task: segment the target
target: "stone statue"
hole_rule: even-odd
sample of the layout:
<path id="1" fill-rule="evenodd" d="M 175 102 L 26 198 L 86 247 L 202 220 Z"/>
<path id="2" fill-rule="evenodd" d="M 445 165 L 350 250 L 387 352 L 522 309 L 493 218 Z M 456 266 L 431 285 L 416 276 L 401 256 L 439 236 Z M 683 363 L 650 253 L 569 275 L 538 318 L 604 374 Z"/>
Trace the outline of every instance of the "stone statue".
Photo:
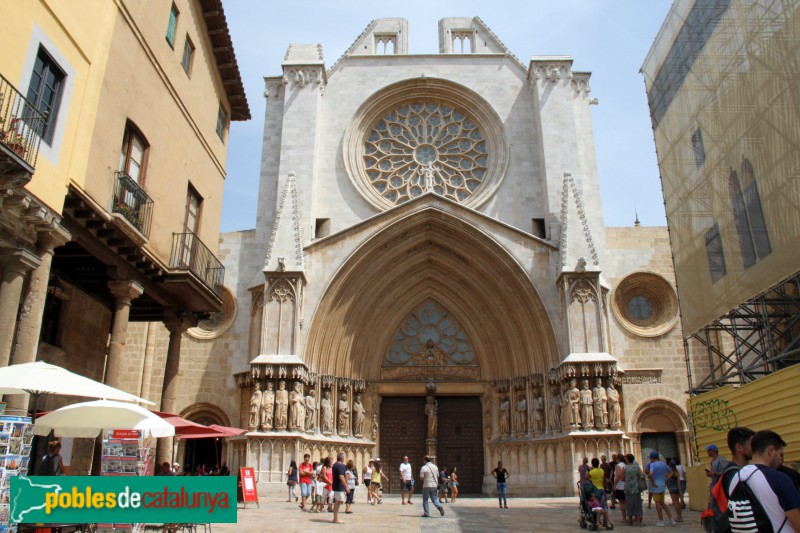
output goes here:
<path id="1" fill-rule="evenodd" d="M 501 436 L 505 436 L 510 434 L 510 401 L 508 397 L 504 397 L 501 401 L 499 408 L 500 412 L 500 418 L 499 422 L 500 428 L 500 432 Z"/>
<path id="2" fill-rule="evenodd" d="M 491 409 L 487 408 L 484 414 L 485 433 L 487 439 L 491 439 L 493 435 L 492 420 L 492 416 Z"/>
<path id="3" fill-rule="evenodd" d="M 612 380 L 607 389 L 607 393 L 609 425 L 612 429 L 618 429 L 621 425 L 621 416 L 619 400 L 619 393 L 616 389 Z"/>
<path id="4" fill-rule="evenodd" d="M 550 430 L 554 432 L 563 430 L 562 429 L 561 417 L 562 405 L 561 397 L 557 386 L 551 389 L 551 395 L 549 401 L 549 414 Z"/>
<path id="5" fill-rule="evenodd" d="M 522 434 L 526 433 L 527 429 L 527 401 L 524 394 L 521 394 L 517 402 L 515 407 L 516 411 L 516 430 L 518 434 Z"/>
<path id="6" fill-rule="evenodd" d="M 544 419 L 543 415 L 544 407 L 544 400 L 543 395 L 539 394 L 534 397 L 532 404 L 533 429 L 536 434 L 541 433 L 544 429 Z"/>
<path id="7" fill-rule="evenodd" d="M 347 401 L 347 393 L 342 391 L 338 405 L 338 429 L 339 435 L 344 436 L 348 435 L 349 431 L 349 422 L 350 408 Z"/>
<path id="8" fill-rule="evenodd" d="M 379 432 L 378 418 L 378 414 L 377 412 L 373 412 L 372 424 L 371 431 L 371 437 L 373 441 L 377 441 Z"/>
<path id="9" fill-rule="evenodd" d="M 580 392 L 580 402 L 581 412 L 582 428 L 585 430 L 592 429 L 594 425 L 593 403 L 592 392 L 589 387 L 589 380 L 583 380 L 583 388 Z"/>
<path id="10" fill-rule="evenodd" d="M 571 388 L 568 390 L 567 394 L 569 406 L 569 423 L 570 427 L 576 427 L 580 426 L 581 419 L 580 416 L 580 408 L 581 394 L 576 385 L 576 381 L 574 378 L 570 383 Z"/>
<path id="11" fill-rule="evenodd" d="M 254 391 L 251 397 L 249 407 L 249 414 L 248 427 L 251 431 L 256 430 L 259 424 L 259 416 L 262 397 L 262 393 L 260 389 L 260 385 L 257 381 L 254 386 Z"/>
<path id="12" fill-rule="evenodd" d="M 323 397 L 320 403 L 321 409 L 321 428 L 324 435 L 331 435 L 333 432 L 333 410 L 330 398 L 330 390 L 324 390 Z"/>
<path id="13" fill-rule="evenodd" d="M 276 406 L 275 413 L 275 428 L 279 430 L 284 430 L 288 428 L 288 416 L 289 394 L 287 390 L 285 381 L 281 380 L 279 383 L 279 388 L 275 395 L 275 402 Z"/>
<path id="14" fill-rule="evenodd" d="M 438 434 L 438 403 L 433 396 L 428 396 L 425 408 L 425 413 L 427 416 L 427 439 L 436 439 Z"/>
<path id="15" fill-rule="evenodd" d="M 263 429 L 273 429 L 273 417 L 275 401 L 275 395 L 272 382 L 267 382 L 267 388 L 264 392 L 262 400 L 261 415 L 261 425 Z"/>
<path id="16" fill-rule="evenodd" d="M 294 390 L 289 395 L 289 399 L 291 407 L 290 412 L 290 421 L 289 426 L 292 431 L 304 431 L 305 427 L 305 400 L 302 382 L 295 382 Z"/>
<path id="17" fill-rule="evenodd" d="M 608 426 L 607 403 L 607 395 L 601 378 L 597 378 L 595 387 L 592 391 L 592 396 L 594 407 L 594 417 L 595 427 L 599 429 L 604 429 Z"/>
<path id="18" fill-rule="evenodd" d="M 315 396 L 315 390 L 311 389 L 308 396 L 304 397 L 305 405 L 305 427 L 306 431 L 312 431 L 316 429 L 316 420 L 317 404 Z"/>
<path id="19" fill-rule="evenodd" d="M 361 399 L 361 395 L 359 393 L 355 398 L 353 405 L 353 434 L 357 437 L 362 437 L 364 432 L 365 412 Z"/>

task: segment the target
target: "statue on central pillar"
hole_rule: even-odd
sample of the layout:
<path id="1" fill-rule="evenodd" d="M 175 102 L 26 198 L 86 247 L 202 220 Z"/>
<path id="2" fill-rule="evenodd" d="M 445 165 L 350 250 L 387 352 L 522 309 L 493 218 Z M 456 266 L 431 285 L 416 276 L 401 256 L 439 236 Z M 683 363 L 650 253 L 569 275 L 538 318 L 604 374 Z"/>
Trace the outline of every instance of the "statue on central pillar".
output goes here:
<path id="1" fill-rule="evenodd" d="M 353 405 L 353 433 L 355 437 L 362 437 L 364 431 L 365 413 L 366 413 L 361 400 L 361 396 L 359 393 L 355 398 Z"/>
<path id="2" fill-rule="evenodd" d="M 427 440 L 437 439 L 438 429 L 438 403 L 433 396 L 428 396 L 425 408 L 425 413 L 427 417 Z"/>
<path id="3" fill-rule="evenodd" d="M 267 382 L 267 389 L 264 391 L 261 406 L 261 427 L 266 430 L 273 429 L 273 414 L 275 402 L 275 395 L 272 382 Z"/>
<path id="4" fill-rule="evenodd" d="M 275 415 L 275 428 L 279 430 L 286 430 L 288 427 L 288 414 L 289 394 L 287 390 L 285 381 L 281 380 L 279 383 L 279 389 L 275 395 L 276 410 Z"/>
<path id="5" fill-rule="evenodd" d="M 290 394 L 291 412 L 289 425 L 291 430 L 296 431 L 304 431 L 305 427 L 305 399 L 303 393 L 303 388 L 302 383 L 298 381 L 295 384 L 294 389 Z"/>
<path id="6" fill-rule="evenodd" d="M 596 385 L 592 392 L 592 396 L 594 405 L 594 417 L 595 427 L 599 429 L 605 429 L 608 425 L 607 402 L 607 396 L 606 391 L 603 387 L 602 379 L 598 377 L 596 381 Z"/>
<path id="7" fill-rule="evenodd" d="M 311 389 L 308 396 L 304 397 L 305 405 L 305 412 L 306 416 L 305 423 L 305 428 L 307 432 L 313 432 L 316 428 L 316 420 L 317 404 L 315 396 L 315 390 Z"/>
<path id="8" fill-rule="evenodd" d="M 593 401 L 592 392 L 589 387 L 589 382 L 587 378 L 583 382 L 583 388 L 580 392 L 580 403 L 581 409 L 582 429 L 587 430 L 592 429 L 594 425 Z"/>
<path id="9" fill-rule="evenodd" d="M 340 436 L 347 436 L 349 432 L 349 422 L 350 408 L 347 401 L 347 393 L 342 391 L 338 405 L 338 431 Z"/>
<path id="10" fill-rule="evenodd" d="M 331 435 L 333 432 L 333 410 L 330 398 L 330 390 L 324 390 L 323 397 L 320 403 L 321 409 L 321 427 L 323 435 Z"/>

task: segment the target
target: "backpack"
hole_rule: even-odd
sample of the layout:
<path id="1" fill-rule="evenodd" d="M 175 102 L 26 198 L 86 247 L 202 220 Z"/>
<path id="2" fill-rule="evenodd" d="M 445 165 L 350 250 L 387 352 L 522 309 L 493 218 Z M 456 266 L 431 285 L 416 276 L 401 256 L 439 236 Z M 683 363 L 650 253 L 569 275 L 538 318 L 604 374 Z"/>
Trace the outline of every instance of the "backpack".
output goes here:
<path id="1" fill-rule="evenodd" d="M 746 478 L 741 478 L 741 471 L 737 472 L 738 482 L 732 493 L 728 497 L 728 506 L 727 515 L 730 526 L 730 530 L 734 533 L 754 532 L 769 533 L 773 532 L 772 522 L 750 487 L 747 482 L 751 476 L 764 467 L 757 465 L 755 470 Z M 783 523 L 779 529 L 783 528 Z"/>
<path id="2" fill-rule="evenodd" d="M 38 475 L 43 476 L 54 476 L 55 474 L 54 457 L 49 454 L 45 454 L 42 460 L 38 471 Z"/>

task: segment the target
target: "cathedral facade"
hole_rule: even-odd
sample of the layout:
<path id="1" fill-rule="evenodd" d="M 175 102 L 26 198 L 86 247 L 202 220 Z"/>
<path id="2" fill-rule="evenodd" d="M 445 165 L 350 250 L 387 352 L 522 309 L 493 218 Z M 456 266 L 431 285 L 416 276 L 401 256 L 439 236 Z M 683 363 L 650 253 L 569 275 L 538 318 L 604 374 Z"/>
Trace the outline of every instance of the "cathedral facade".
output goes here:
<path id="1" fill-rule="evenodd" d="M 520 62 L 479 18 L 447 18 L 439 21 L 439 54 L 408 55 L 408 23 L 403 19 L 373 20 L 340 59 L 328 64 L 319 45 L 290 44 L 279 74 L 265 78 L 266 111 L 256 229 L 222 235 L 219 255 L 226 267 L 224 313 L 190 330 L 182 348 L 180 403 L 183 415 L 250 430 L 225 448 L 230 466 L 254 466 L 261 488 L 284 486 L 287 463 L 309 452 L 315 460 L 342 449 L 360 466 L 378 455 L 390 468 L 389 490 L 399 489 L 394 467 L 407 454 L 417 466 L 426 452 L 435 456 L 439 466 L 458 467 L 463 493 L 491 493 L 495 485 L 489 471 L 500 461 L 516 476 L 508 491 L 516 495 L 568 495 L 575 491 L 576 469 L 582 458 L 631 451 L 640 460 L 651 448 L 691 463 L 685 408 L 687 386 L 667 228 L 604 227 L 591 119 L 590 73 L 573 71 L 570 56 L 533 57 L 527 64 Z M 165 338 L 160 329 L 127 347 L 132 361 Z"/>

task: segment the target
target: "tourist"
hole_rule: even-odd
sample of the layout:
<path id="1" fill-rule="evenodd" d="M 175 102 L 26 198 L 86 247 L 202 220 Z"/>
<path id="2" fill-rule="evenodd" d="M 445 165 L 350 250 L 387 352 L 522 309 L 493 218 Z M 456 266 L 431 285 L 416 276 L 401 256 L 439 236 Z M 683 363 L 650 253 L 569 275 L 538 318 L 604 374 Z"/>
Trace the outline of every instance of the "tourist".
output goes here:
<path id="1" fill-rule="evenodd" d="M 299 467 L 299 481 L 301 492 L 301 502 L 299 506 L 301 510 L 305 511 L 306 501 L 311 494 L 312 480 L 314 474 L 312 465 L 310 462 L 310 454 L 304 454 L 304 458 Z"/>
<path id="2" fill-rule="evenodd" d="M 623 483 L 625 499 L 621 501 L 621 505 L 625 510 L 627 514 L 627 525 L 643 527 L 643 506 L 640 486 L 640 482 L 645 479 L 644 473 L 636 462 L 633 454 L 628 454 L 623 457 L 620 453 L 619 457 L 625 460 Z"/>
<path id="3" fill-rule="evenodd" d="M 626 467 L 625 456 L 620 452 L 617 456 L 618 462 L 614 469 L 614 478 L 612 482 L 614 483 L 614 498 L 618 503 L 621 513 L 622 521 L 623 523 L 627 522 L 626 497 L 627 495 L 625 490 L 626 472 Z"/>
<path id="4" fill-rule="evenodd" d="M 614 529 L 607 510 L 604 508 L 601 500 L 597 498 L 596 494 L 592 492 L 587 496 L 587 503 L 589 507 L 596 516 L 596 522 L 598 529 L 600 524 L 600 516 L 604 517 L 605 528 L 608 530 Z"/>
<path id="5" fill-rule="evenodd" d="M 315 461 L 312 464 L 314 472 L 312 480 L 313 481 L 312 488 L 312 504 L 310 512 L 317 513 L 321 512 L 323 507 L 324 483 L 321 478 L 323 464 L 319 462 Z"/>
<path id="6" fill-rule="evenodd" d="M 159 471 L 154 475 L 159 476 L 174 476 L 174 473 L 170 464 L 168 461 L 164 461 L 160 466 Z"/>
<path id="7" fill-rule="evenodd" d="M 437 466 L 433 464 L 429 456 L 424 456 L 425 463 L 421 469 L 420 474 L 420 478 L 423 482 L 422 486 L 423 496 L 423 513 L 422 517 L 430 517 L 428 501 L 430 499 L 439 512 L 442 517 L 445 513 L 444 508 L 439 501 L 437 496 L 439 473 Z"/>
<path id="8" fill-rule="evenodd" d="M 295 460 L 291 460 L 290 465 L 287 471 L 287 477 L 288 497 L 287 502 L 291 502 L 293 497 L 296 503 L 298 499 L 296 492 L 296 486 L 298 482 L 298 470 L 297 465 Z"/>
<path id="9" fill-rule="evenodd" d="M 345 514 L 352 514 L 350 508 L 354 501 L 355 488 L 357 483 L 357 474 L 355 468 L 354 462 L 351 458 L 346 465 L 346 478 L 347 486 L 349 490 L 346 495 L 346 507 Z"/>
<path id="10" fill-rule="evenodd" d="M 223 461 L 218 473 L 219 476 L 229 476 L 230 474 L 230 470 L 227 466 L 225 461 Z"/>
<path id="11" fill-rule="evenodd" d="M 497 491 L 499 507 L 508 509 L 507 500 L 507 481 L 510 477 L 510 473 L 503 466 L 502 461 L 500 461 L 497 466 L 492 472 L 493 477 L 496 479 L 497 485 Z"/>
<path id="12" fill-rule="evenodd" d="M 672 515 L 668 507 L 665 503 L 666 482 L 666 478 L 670 468 L 663 462 L 659 460 L 659 454 L 656 450 L 652 450 L 649 455 L 650 461 L 649 477 L 651 482 L 650 492 L 656 505 L 656 509 L 659 520 L 655 525 L 657 527 L 664 527 L 663 514 L 665 513 L 669 519 L 670 525 L 676 525 L 676 522 L 672 519 Z"/>
<path id="13" fill-rule="evenodd" d="M 721 476 L 723 471 L 729 462 L 727 459 L 719 455 L 719 451 L 716 444 L 711 444 L 706 447 L 708 455 L 711 459 L 710 468 L 705 470 L 707 478 L 710 478 L 709 491 Z"/>
<path id="14" fill-rule="evenodd" d="M 764 429 L 754 434 L 751 441 L 752 457 L 752 464 L 744 466 L 731 478 L 727 494 L 732 495 L 739 482 L 746 482 L 753 495 L 761 505 L 772 525 L 772 530 L 778 532 L 800 532 L 800 497 L 790 478 L 776 469 L 782 464 L 783 448 L 787 445 L 777 433 Z"/>
<path id="15" fill-rule="evenodd" d="M 675 522 L 683 522 L 682 517 L 682 510 L 680 502 L 680 474 L 677 468 L 677 464 L 675 460 L 669 460 L 667 464 L 669 468 L 666 479 L 667 486 L 676 515 Z"/>
<path id="16" fill-rule="evenodd" d="M 317 512 L 321 512 L 324 506 L 328 502 L 332 487 L 331 457 L 325 457 L 321 464 L 317 475 L 318 487 L 318 492 L 317 496 L 319 500 L 319 507 Z M 328 510 L 332 512 L 332 507 L 329 503 Z"/>
<path id="17" fill-rule="evenodd" d="M 458 484 L 457 467 L 453 467 L 453 468 L 450 474 L 450 479 L 449 486 L 451 490 L 451 503 L 455 503 L 457 499 L 458 493 Z"/>
<path id="18" fill-rule="evenodd" d="M 675 458 L 674 460 L 676 464 L 676 469 L 678 473 L 679 491 L 678 495 L 679 497 L 679 503 L 682 509 L 686 508 L 684 497 L 686 489 L 686 471 L 679 458 Z"/>
<path id="19" fill-rule="evenodd" d="M 578 470 L 578 486 L 579 490 L 583 490 L 584 486 L 591 483 L 588 473 L 590 469 L 589 464 L 589 460 L 587 457 L 583 457 L 581 465 L 579 465 Z"/>
<path id="20" fill-rule="evenodd" d="M 616 454 L 612 454 L 612 461 L 608 462 L 605 455 L 601 455 L 600 460 L 600 468 L 604 471 L 603 488 L 611 510 L 615 508 L 614 502 L 613 489 L 611 481 L 613 476 L 613 467 L 615 463 Z"/>
<path id="21" fill-rule="evenodd" d="M 439 500 L 445 503 L 448 503 L 448 491 L 447 484 L 449 480 L 446 470 L 446 467 L 443 466 L 439 471 L 439 493 L 440 491 Z"/>
<path id="22" fill-rule="evenodd" d="M 411 504 L 411 496 L 413 495 L 414 483 L 412 475 L 412 467 L 407 456 L 403 456 L 403 461 L 399 467 L 399 471 L 401 483 L 401 501 L 404 506 L 406 503 Z M 408 496 L 406 501 L 405 493 L 408 492 Z"/>
<path id="23" fill-rule="evenodd" d="M 180 464 L 176 462 L 177 463 L 173 463 L 172 467 L 173 475 L 177 476 L 181 475 L 181 471 Z"/>
<path id="24" fill-rule="evenodd" d="M 600 468 L 600 463 L 599 459 L 595 457 L 591 461 L 592 468 L 587 473 L 590 482 L 594 489 L 594 492 L 599 495 L 598 497 L 602 500 L 605 498 L 604 485 L 603 481 L 606 473 Z"/>
<path id="25" fill-rule="evenodd" d="M 333 457 L 329 456 L 326 459 L 327 468 L 325 470 L 326 482 L 324 498 L 327 505 L 327 512 L 333 512 L 334 497 L 332 485 L 333 486 L 334 477 L 332 465 L 334 464 Z"/>
<path id="26" fill-rule="evenodd" d="M 376 458 L 374 465 L 370 487 L 372 490 L 372 500 L 371 504 L 373 505 L 382 503 L 381 494 L 381 489 L 382 481 L 384 480 L 388 481 L 388 478 L 382 471 L 379 458 Z"/>
<path id="27" fill-rule="evenodd" d="M 341 504 L 346 501 L 346 497 L 350 492 L 348 486 L 346 477 L 347 467 L 343 462 L 345 456 L 343 452 L 337 453 L 337 459 L 330 470 L 332 477 L 331 489 L 334 502 L 333 505 L 333 523 L 342 524 L 338 517 Z"/>
<path id="28" fill-rule="evenodd" d="M 372 473 L 374 470 L 374 461 L 370 460 L 368 465 L 364 466 L 362 472 L 362 476 L 367 492 L 368 500 L 367 498 L 367 503 L 370 504 L 372 503 L 372 490 L 370 486 L 371 482 Z"/>

